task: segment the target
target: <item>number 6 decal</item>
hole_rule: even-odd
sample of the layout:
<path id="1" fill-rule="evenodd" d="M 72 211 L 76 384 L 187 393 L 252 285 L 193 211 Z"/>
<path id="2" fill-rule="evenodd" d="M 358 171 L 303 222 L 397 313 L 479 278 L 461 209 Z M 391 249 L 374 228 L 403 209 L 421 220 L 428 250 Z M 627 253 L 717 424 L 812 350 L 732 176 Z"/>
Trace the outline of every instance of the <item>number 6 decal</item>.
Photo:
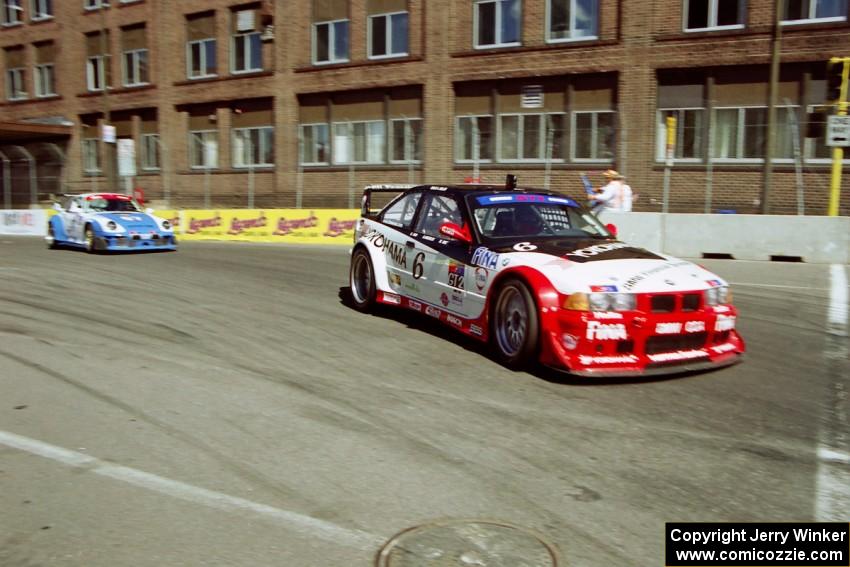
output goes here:
<path id="1" fill-rule="evenodd" d="M 424 268 L 423 264 L 426 253 L 420 252 L 414 257 L 412 276 L 413 274 L 414 279 L 420 279 L 423 274 Z"/>

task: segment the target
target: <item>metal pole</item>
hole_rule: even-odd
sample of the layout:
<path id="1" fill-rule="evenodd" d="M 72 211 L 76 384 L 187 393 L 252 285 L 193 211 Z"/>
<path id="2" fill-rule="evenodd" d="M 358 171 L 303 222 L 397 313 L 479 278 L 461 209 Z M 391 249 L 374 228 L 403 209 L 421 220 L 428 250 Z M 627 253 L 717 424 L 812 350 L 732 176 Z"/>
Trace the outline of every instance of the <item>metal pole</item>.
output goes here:
<path id="1" fill-rule="evenodd" d="M 412 126 L 409 121 L 405 117 L 404 124 L 404 131 L 405 157 L 408 163 L 408 184 L 415 184 L 414 175 L 414 160 L 413 149 L 411 141 L 412 133 Z"/>
<path id="2" fill-rule="evenodd" d="M 248 209 L 254 209 L 254 163 L 255 163 L 253 151 L 253 142 L 249 135 L 248 140 L 249 171 L 248 176 Z"/>
<path id="3" fill-rule="evenodd" d="M 350 209 L 354 208 L 355 196 L 355 170 L 353 160 L 354 156 L 352 150 L 349 154 L 349 185 L 348 208 Z"/>
<path id="4" fill-rule="evenodd" d="M 166 165 L 167 161 L 165 158 L 168 154 L 167 146 L 160 140 L 160 136 L 153 137 L 160 149 L 160 153 L 162 157 L 161 162 L 161 171 L 163 190 L 163 196 L 166 204 L 166 208 L 170 208 L 170 183 Z"/>
<path id="5" fill-rule="evenodd" d="M 763 177 L 763 184 L 761 194 L 761 214 L 770 214 L 770 196 L 773 173 L 772 159 L 775 154 L 776 120 L 776 108 L 778 99 L 781 53 L 781 31 L 782 9 L 786 0 L 776 0 L 774 8 L 774 25 L 770 74 L 768 112 L 768 119 L 766 135 Z"/>
<path id="6" fill-rule="evenodd" d="M 706 171 L 706 197 L 704 214 L 710 214 L 713 202 L 713 154 L 714 138 L 715 134 L 713 121 L 710 122 L 708 132 L 708 148 L 706 154 L 707 158 Z"/>
<path id="7" fill-rule="evenodd" d="M 15 146 L 18 151 L 23 155 L 28 164 L 29 174 L 30 198 L 30 208 L 34 207 L 37 203 L 38 198 L 37 195 L 37 182 L 36 161 L 31 153 L 22 146 Z"/>
<path id="8" fill-rule="evenodd" d="M 791 133 L 795 165 L 797 192 L 797 215 L 805 215 L 803 176 L 802 173 L 802 155 L 799 136 L 799 127 L 796 114 L 792 109 L 791 101 L 785 98 L 784 102 L 788 109 L 786 115 L 788 128 Z"/>
<path id="9" fill-rule="evenodd" d="M 842 167 L 844 155 L 843 147 L 839 146 L 833 146 L 833 156 L 831 172 L 830 193 L 830 197 L 828 211 L 828 216 L 838 216 L 840 205 L 840 198 Z M 832 58 L 832 62 L 842 61 L 842 83 L 841 83 L 837 115 L 840 116 L 847 116 L 848 112 L 848 91 L 850 88 L 850 58 Z"/>
<path id="10" fill-rule="evenodd" d="M 11 209 L 11 170 L 10 172 L 11 162 L 4 153 L 0 152 L 0 160 L 3 164 L 3 180 L 4 202 L 4 209 Z"/>
<path id="11" fill-rule="evenodd" d="M 473 182 L 476 183 L 480 181 L 480 168 L 479 164 L 480 154 L 480 132 L 478 128 L 478 117 L 473 117 L 473 158 Z"/>
<path id="12" fill-rule="evenodd" d="M 297 209 L 302 208 L 303 198 L 303 157 L 304 143 L 300 128 L 296 125 L 297 138 L 298 142 L 297 174 L 296 181 L 296 198 L 295 205 Z"/>
<path id="13" fill-rule="evenodd" d="M 553 139 L 554 134 L 551 122 L 551 115 L 546 115 L 545 131 L 546 139 L 546 148 L 544 181 L 544 188 L 549 191 L 550 185 L 550 181 L 552 161 Z"/>
<path id="14" fill-rule="evenodd" d="M 211 209 L 211 198 L 210 191 L 211 193 L 210 180 L 210 166 L 205 159 L 204 182 L 204 209 Z M 204 150 L 206 154 L 206 145 L 207 143 L 205 139 L 204 146 Z"/>
<path id="15" fill-rule="evenodd" d="M 109 87 L 109 79 L 111 75 L 111 49 L 108 48 L 107 35 L 108 31 L 106 22 L 105 9 L 102 5 L 99 10 L 100 12 L 100 45 L 102 68 L 102 97 L 104 112 L 105 123 L 111 125 L 112 120 L 110 104 L 108 93 Z M 114 148 L 112 144 L 104 143 L 104 162 L 105 174 L 108 190 L 114 190 L 116 187 L 115 179 L 114 154 Z M 101 130 L 100 137 L 102 139 L 103 135 Z"/>

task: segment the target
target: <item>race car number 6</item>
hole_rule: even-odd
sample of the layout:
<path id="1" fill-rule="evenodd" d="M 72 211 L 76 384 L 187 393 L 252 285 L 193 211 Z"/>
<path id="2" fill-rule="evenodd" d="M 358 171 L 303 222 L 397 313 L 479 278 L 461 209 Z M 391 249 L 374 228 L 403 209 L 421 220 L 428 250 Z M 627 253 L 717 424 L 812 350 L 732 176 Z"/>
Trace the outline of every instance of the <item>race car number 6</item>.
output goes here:
<path id="1" fill-rule="evenodd" d="M 414 257 L 412 276 L 413 274 L 414 279 L 419 279 L 422 277 L 424 268 L 423 264 L 425 256 L 424 252 L 420 252 Z"/>
<path id="2" fill-rule="evenodd" d="M 537 247 L 529 242 L 522 242 L 514 245 L 513 248 L 515 251 L 526 252 L 533 251 L 537 249 Z"/>

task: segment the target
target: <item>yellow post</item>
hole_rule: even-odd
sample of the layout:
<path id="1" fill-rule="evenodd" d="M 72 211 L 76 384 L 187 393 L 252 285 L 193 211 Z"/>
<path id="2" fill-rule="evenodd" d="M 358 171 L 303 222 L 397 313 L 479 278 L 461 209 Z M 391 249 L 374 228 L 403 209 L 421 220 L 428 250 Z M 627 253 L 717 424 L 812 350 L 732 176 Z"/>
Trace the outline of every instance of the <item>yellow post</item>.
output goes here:
<path id="1" fill-rule="evenodd" d="M 839 211 L 841 182 L 844 152 L 843 147 L 837 146 L 833 146 L 830 191 L 830 198 L 828 210 L 828 216 L 838 216 Z M 831 63 L 836 64 L 841 63 L 842 67 L 842 78 L 839 98 L 837 102 L 838 107 L 837 116 L 847 116 L 848 79 L 850 75 L 850 58 L 831 58 Z"/>

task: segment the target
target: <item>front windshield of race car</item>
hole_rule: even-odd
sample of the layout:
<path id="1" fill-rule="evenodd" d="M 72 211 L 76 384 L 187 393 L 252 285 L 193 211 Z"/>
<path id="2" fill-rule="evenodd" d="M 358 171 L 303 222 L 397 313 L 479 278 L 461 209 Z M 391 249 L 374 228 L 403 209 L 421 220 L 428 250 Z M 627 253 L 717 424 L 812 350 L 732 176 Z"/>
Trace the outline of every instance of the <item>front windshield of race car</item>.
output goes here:
<path id="1" fill-rule="evenodd" d="M 470 196 L 469 201 L 475 222 L 479 232 L 485 240 L 501 240 L 551 238 L 593 238 L 602 239 L 613 238 L 603 225 L 590 212 L 583 210 L 572 200 L 566 197 L 520 193 L 497 193 L 490 195 Z"/>
<path id="2" fill-rule="evenodd" d="M 115 198 L 96 197 L 87 200 L 88 207 L 91 211 L 102 212 L 140 212 L 140 209 L 132 199 L 126 198 L 121 199 Z"/>

